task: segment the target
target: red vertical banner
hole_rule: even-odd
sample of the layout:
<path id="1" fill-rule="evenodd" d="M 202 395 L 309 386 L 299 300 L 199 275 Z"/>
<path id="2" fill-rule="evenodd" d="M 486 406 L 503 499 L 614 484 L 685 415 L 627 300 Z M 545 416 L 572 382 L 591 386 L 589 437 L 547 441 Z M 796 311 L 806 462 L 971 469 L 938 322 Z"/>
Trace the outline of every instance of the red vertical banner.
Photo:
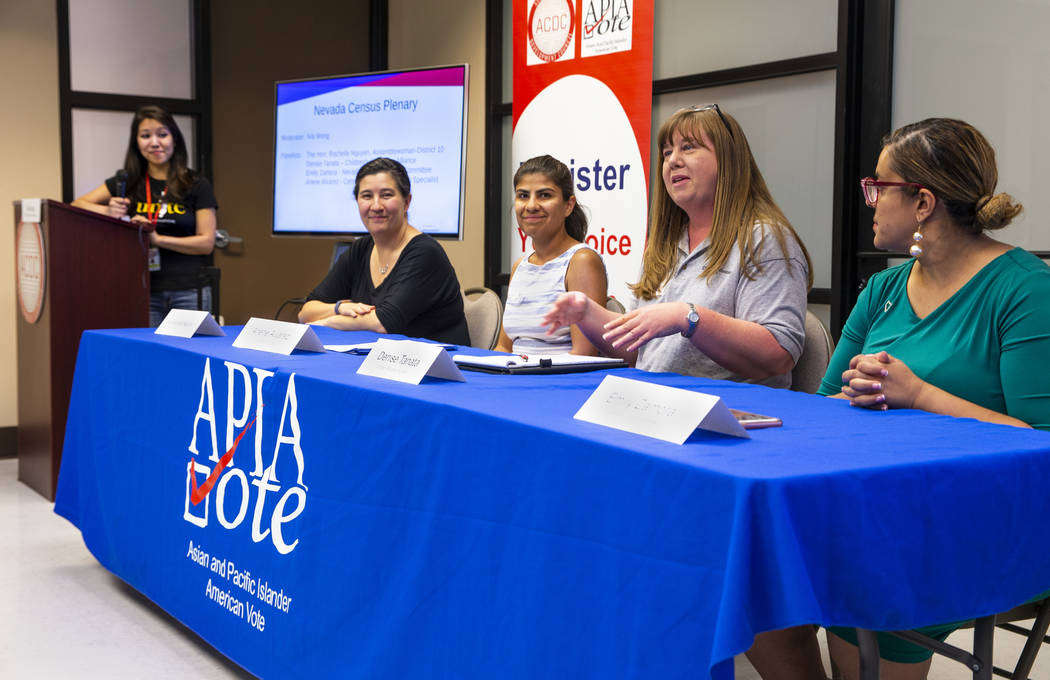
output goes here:
<path id="1" fill-rule="evenodd" d="M 652 91 L 653 0 L 513 0 L 513 125 L 512 160 L 514 167 L 535 155 L 550 154 L 565 163 L 573 173 L 577 201 L 586 208 L 591 220 L 586 242 L 603 256 L 609 276 L 609 293 L 623 300 L 630 299 L 627 284 L 638 280 L 646 230 Z M 514 249 L 515 259 L 531 249 L 525 236 L 515 228 Z"/>

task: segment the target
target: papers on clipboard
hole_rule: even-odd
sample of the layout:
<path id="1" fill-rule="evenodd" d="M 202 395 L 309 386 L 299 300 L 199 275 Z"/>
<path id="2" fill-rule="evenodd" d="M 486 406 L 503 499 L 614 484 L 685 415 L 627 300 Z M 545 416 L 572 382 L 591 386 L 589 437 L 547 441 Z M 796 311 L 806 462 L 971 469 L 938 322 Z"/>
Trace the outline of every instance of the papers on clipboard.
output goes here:
<path id="1" fill-rule="evenodd" d="M 627 363 L 621 359 L 567 354 L 535 355 L 504 354 L 481 356 L 457 354 L 452 357 L 455 362 L 462 369 L 486 372 L 507 374 L 516 373 L 562 373 L 601 370 L 613 368 L 628 367 Z"/>

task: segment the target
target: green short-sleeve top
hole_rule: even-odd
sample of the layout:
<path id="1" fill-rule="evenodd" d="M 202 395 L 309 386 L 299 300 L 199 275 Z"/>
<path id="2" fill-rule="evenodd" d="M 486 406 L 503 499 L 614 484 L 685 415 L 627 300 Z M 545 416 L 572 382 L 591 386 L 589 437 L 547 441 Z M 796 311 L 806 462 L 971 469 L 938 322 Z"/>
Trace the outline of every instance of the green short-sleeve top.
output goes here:
<path id="1" fill-rule="evenodd" d="M 989 263 L 933 312 L 921 319 L 914 313 L 907 294 L 907 282 L 915 260 L 890 268 L 872 277 L 848 319 L 820 389 L 819 394 L 837 394 L 841 389 L 841 376 L 854 355 L 885 350 L 905 363 L 919 378 L 965 400 L 1021 420 L 1038 429 L 1050 430 L 1050 266 L 1021 248 L 1014 248 Z"/>

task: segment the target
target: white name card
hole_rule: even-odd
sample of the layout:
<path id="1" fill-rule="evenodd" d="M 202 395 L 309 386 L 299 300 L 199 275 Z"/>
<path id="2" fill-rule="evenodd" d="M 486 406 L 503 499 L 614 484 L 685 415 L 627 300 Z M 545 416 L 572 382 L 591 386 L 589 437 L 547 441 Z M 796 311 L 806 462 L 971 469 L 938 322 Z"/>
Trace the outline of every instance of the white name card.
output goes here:
<path id="1" fill-rule="evenodd" d="M 30 223 L 40 223 L 41 219 L 41 198 L 23 198 L 21 201 L 21 218 L 23 222 Z"/>
<path id="2" fill-rule="evenodd" d="M 605 377 L 573 418 L 662 440 L 681 445 L 696 428 L 744 438 L 751 438 L 718 396 L 610 375 Z"/>
<path id="3" fill-rule="evenodd" d="M 155 329 L 155 334 L 187 338 L 191 338 L 195 335 L 224 336 L 225 334 L 214 319 L 207 311 L 172 309 L 168 313 L 159 326 Z"/>
<path id="4" fill-rule="evenodd" d="M 251 317 L 233 343 L 234 347 L 250 349 L 288 355 L 295 349 L 318 352 L 323 352 L 324 348 L 313 329 L 308 325 Z"/>
<path id="5" fill-rule="evenodd" d="M 378 339 L 357 371 L 358 374 L 388 379 L 411 384 L 419 384 L 424 376 L 434 377 L 453 381 L 466 382 L 462 374 L 442 345 L 408 340 L 401 341 L 386 339 Z"/>

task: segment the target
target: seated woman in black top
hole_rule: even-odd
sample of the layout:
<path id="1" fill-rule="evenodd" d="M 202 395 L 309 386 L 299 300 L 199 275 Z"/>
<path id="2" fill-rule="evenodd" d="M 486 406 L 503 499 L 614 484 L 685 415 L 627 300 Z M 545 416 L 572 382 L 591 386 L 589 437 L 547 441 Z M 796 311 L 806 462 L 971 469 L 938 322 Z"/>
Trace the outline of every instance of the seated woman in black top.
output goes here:
<path id="1" fill-rule="evenodd" d="M 369 330 L 381 333 L 394 333 L 469 346 L 469 337 L 458 278 L 442 247 L 431 237 L 411 226 L 407 220 L 407 210 L 411 201 L 410 182 L 403 164 L 388 158 L 377 158 L 363 165 L 357 174 L 354 190 L 362 221 L 370 235 L 355 240 L 321 282 L 309 295 L 299 314 L 299 321 L 345 330 Z"/>

